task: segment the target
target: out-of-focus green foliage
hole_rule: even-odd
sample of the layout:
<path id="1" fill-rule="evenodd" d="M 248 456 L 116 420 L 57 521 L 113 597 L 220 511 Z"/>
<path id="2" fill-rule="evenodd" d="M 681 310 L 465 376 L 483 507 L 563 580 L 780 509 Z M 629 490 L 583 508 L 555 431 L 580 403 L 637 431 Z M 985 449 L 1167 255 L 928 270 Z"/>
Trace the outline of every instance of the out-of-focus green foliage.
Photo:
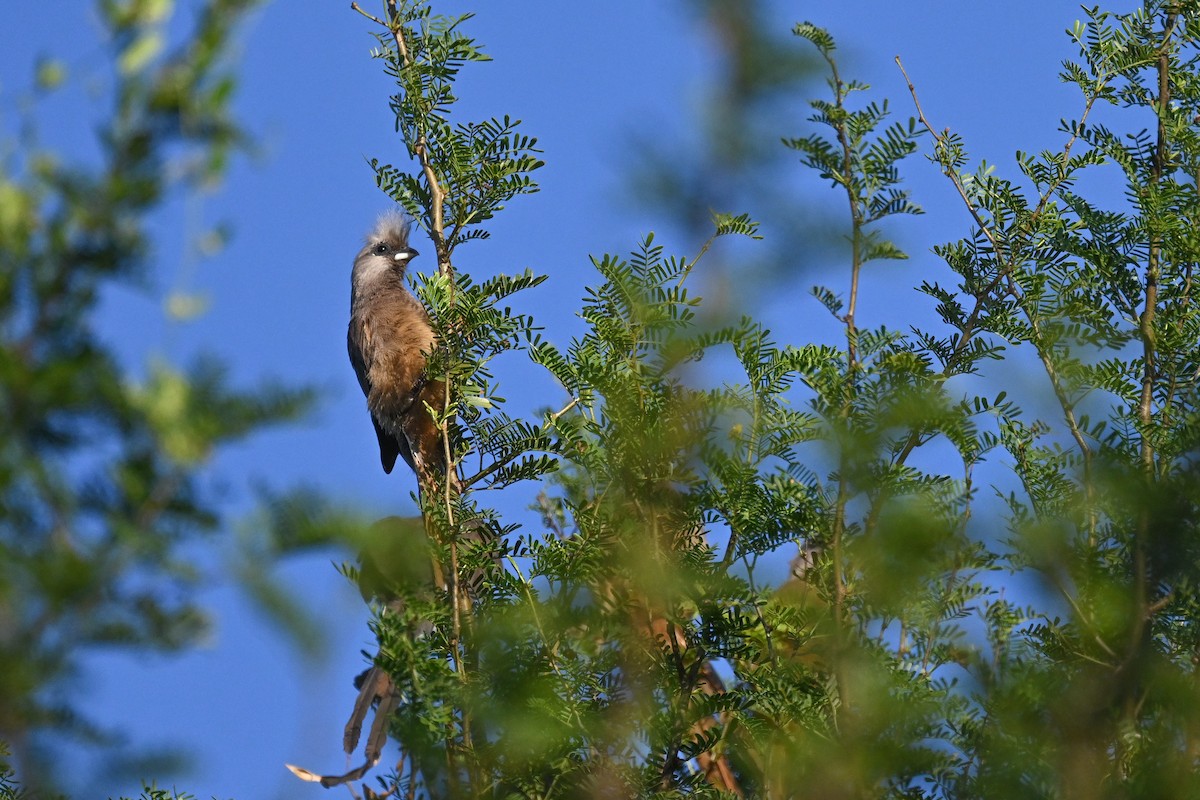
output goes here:
<path id="1" fill-rule="evenodd" d="M 889 105 L 839 73 L 833 36 L 808 22 L 793 29 L 828 67 L 830 96 L 813 102 L 812 128 L 783 142 L 848 201 L 846 272 L 812 291 L 845 332 L 842 345 L 780 345 L 751 317 L 715 330 L 700 324 L 689 281 L 700 259 L 668 256 L 651 235 L 629 256 L 592 259 L 598 274 L 579 311 L 587 331 L 565 348 L 541 338 L 531 319 L 497 309 L 496 300 L 535 285 L 532 276 L 475 283 L 450 269 L 420 285 L 444 345 L 434 361 L 457 389 L 450 409 L 430 409 L 448 428 L 464 492 L 422 499 L 430 545 L 396 551 L 450 566 L 449 592 L 432 591 L 424 574 L 374 564 L 368 591 L 378 597 L 379 664 L 393 676 L 400 702 L 390 727 L 403 755 L 384 787 L 425 797 L 1175 797 L 1196 795 L 1199 721 L 1195 440 L 1200 325 L 1192 296 L 1197 253 L 1200 93 L 1199 8 L 1153 2 L 1123 17 L 1092 9 L 1072 31 L 1080 61 L 1065 62 L 1063 78 L 1081 88 L 1081 108 L 1064 121 L 1061 149 L 1019 158 L 1020 178 L 1003 179 L 990 164 L 969 171 L 964 142 L 918 118 L 890 124 Z M 381 185 L 435 230 L 434 196 L 464 219 L 486 219 L 499 207 L 477 194 L 493 157 L 467 143 L 472 126 L 450 127 L 456 69 L 481 57 L 458 27 L 417 1 L 385 3 L 385 58 L 402 91 L 393 101 L 415 172 L 381 171 Z M 935 248 L 952 275 L 913 290 L 935 299 L 941 322 L 895 332 L 861 320 L 858 301 L 876 260 L 908 257 L 879 234 L 877 221 L 921 210 L 901 187 L 900 168 L 924 144 L 976 223 L 962 240 Z M 503 350 L 523 350 L 563 386 L 568 399 L 535 425 L 504 416 L 489 373 L 474 372 Z M 541 481 L 537 524 L 506 526 L 477 504 L 487 482 Z M 995 366 L 1001 360 L 1029 366 L 1052 403 Z M 712 380 L 699 367 L 707 353 L 733 354 L 737 371 Z M 1124 198 L 1084 195 L 1090 174 L 1124 182 Z M 749 218 L 717 214 L 717 234 L 759 235 Z M 764 566 L 792 560 L 787 580 L 764 582 Z M 401 42 L 418 42 L 427 62 L 406 61 Z M 423 540 L 413 524 L 391 530 L 400 542 Z M 504 546 L 475 546 L 482 523 Z M 436 125 L 421 129 L 421 109 L 438 108 Z"/>
<path id="2" fill-rule="evenodd" d="M 197 800 L 193 795 L 186 793 L 179 793 L 174 790 L 170 790 L 160 789 L 153 785 L 144 787 L 142 792 L 136 800 Z M 122 797 L 118 800 L 129 800 L 131 799 Z"/>
<path id="3" fill-rule="evenodd" d="M 269 425 L 295 419 L 311 405 L 312 392 L 268 384 L 247 390 L 231 388 L 220 363 L 204 358 L 187 368 L 157 359 L 141 378 L 127 370 L 94 331 L 98 300 L 104 287 L 117 283 L 145 284 L 146 271 L 161 255 L 151 250 L 147 219 L 171 197 L 212 187 L 221 179 L 232 153 L 247 142 L 229 110 L 234 81 L 225 59 L 237 24 L 258 4 L 253 0 L 212 0 L 194 5 L 194 25 L 174 41 L 167 32 L 171 0 L 101 1 L 96 9 L 115 67 L 108 90 L 113 109 L 97 121 L 97 158 L 74 158 L 44 147 L 38 135 L 38 100 L 72 83 L 62 63 L 46 60 L 39 65 L 28 117 L 17 121 L 0 159 L 0 739 L 11 744 L 22 784 L 42 797 L 56 785 L 52 744 L 65 734 L 98 745 L 111 743 L 110 732 L 90 719 L 76 686 L 81 656 L 91 647 L 173 650 L 195 642 L 207 623 L 191 592 L 201 576 L 181 547 L 220 529 L 218 498 L 205 488 L 204 471 L 215 450 Z"/>

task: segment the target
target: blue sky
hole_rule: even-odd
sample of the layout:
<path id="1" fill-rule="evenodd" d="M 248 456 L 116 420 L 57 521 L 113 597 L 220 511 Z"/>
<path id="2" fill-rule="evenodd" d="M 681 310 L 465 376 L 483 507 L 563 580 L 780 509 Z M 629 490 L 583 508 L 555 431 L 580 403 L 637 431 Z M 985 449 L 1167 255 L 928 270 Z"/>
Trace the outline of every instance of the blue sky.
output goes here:
<path id="1" fill-rule="evenodd" d="M 240 161 L 219 193 L 170 206 L 156 221 L 159 231 L 149 291 L 121 289 L 107 296 L 99 327 L 135 371 L 157 354 L 181 361 L 202 350 L 223 357 L 240 383 L 270 376 L 323 387 L 326 399 L 309 424 L 271 432 L 221 455 L 213 469 L 234 514 L 249 508 L 256 479 L 279 489 L 302 482 L 380 515 L 408 511 L 409 476 L 380 470 L 372 431 L 345 352 L 349 267 L 362 235 L 387 205 L 365 161 L 371 157 L 398 163 L 404 155 L 387 105 L 392 84 L 369 56 L 371 24 L 343 2 L 276 2 L 264 6 L 241 38 L 238 110 L 263 147 L 254 159 Z M 713 73 L 712 42 L 685 2 L 525 2 L 434 5 L 445 13 L 477 7 L 469 29 L 496 61 L 466 71 L 460 90 L 467 119 L 506 113 L 521 119 L 545 150 L 540 194 L 516 200 L 492 225 L 492 239 L 463 247 L 457 267 L 481 276 L 533 268 L 551 279 L 516 305 L 539 318 L 549 338 L 564 345 L 578 329 L 573 315 L 586 283 L 593 280 L 587 255 L 629 251 L 651 229 L 672 252 L 693 253 L 701 242 L 684 237 L 665 213 L 630 205 L 626 189 L 634 134 L 688 141 L 689 121 L 705 102 L 705 79 Z M 201 798 L 321 797 L 325 790 L 298 782 L 282 768 L 286 761 L 329 772 L 341 769 L 340 732 L 354 695 L 350 682 L 371 643 L 358 594 L 330 566 L 339 554 L 324 552 L 286 562 L 275 575 L 295 590 L 327 636 L 325 658 L 306 661 L 232 585 L 206 592 L 216 623 L 212 638 L 188 654 L 167 658 L 97 653 L 84 680 L 90 714 L 142 745 L 180 745 L 194 754 L 194 770 L 174 780 Z M 775 3 L 774 23 L 784 32 L 801 19 L 829 28 L 840 44 L 842 75 L 870 83 L 902 119 L 912 108 L 893 56 L 901 55 L 933 123 L 962 133 L 973 156 L 1011 170 L 1014 151 L 1055 146 L 1059 118 L 1078 114 L 1077 94 L 1057 81 L 1059 61 L 1076 55 L 1064 32 L 1082 12 L 1068 0 L 1014 0 L 1004 4 L 846 0 L 835 3 Z M 933 308 L 915 293 L 899 301 L 897 292 L 948 273 L 929 246 L 966 235 L 969 220 L 948 183 L 921 156 L 906 162 L 908 182 L 928 216 L 900 222 L 891 232 L 913 258 L 869 274 L 860 317 L 869 324 L 900 321 L 913 307 Z M 45 4 L 9 3 L 0 50 L 0 110 L 4 132 L 38 53 L 64 58 L 74 75 L 103 66 L 97 26 L 89 4 L 77 0 L 50 11 Z M 831 258 L 797 255 L 786 293 L 756 282 L 743 287 L 738 301 L 765 318 L 780 342 L 798 343 L 830 337 L 825 311 L 805 291 L 815 281 L 844 289 L 843 266 Z M 48 141 L 84 159 L 91 152 L 89 120 L 104 111 L 103 95 L 80 91 L 49 101 L 39 115 Z M 213 301 L 208 314 L 185 326 L 166 322 L 160 300 L 173 287 L 204 293 Z M 231 246 L 211 260 L 197 262 L 186 255 L 186 238 L 226 219 L 234 225 Z M 511 379 L 497 374 L 515 412 L 561 400 L 552 386 Z M 818 213 L 845 202 L 813 176 L 801 176 L 794 191 Z M 794 118 L 824 86 L 816 81 L 794 100 Z M 84 779 L 92 765 L 67 760 L 63 772 Z M 138 791 L 126 784 L 102 786 L 105 793 Z M 433 260 L 422 256 L 413 268 L 430 269 Z"/>

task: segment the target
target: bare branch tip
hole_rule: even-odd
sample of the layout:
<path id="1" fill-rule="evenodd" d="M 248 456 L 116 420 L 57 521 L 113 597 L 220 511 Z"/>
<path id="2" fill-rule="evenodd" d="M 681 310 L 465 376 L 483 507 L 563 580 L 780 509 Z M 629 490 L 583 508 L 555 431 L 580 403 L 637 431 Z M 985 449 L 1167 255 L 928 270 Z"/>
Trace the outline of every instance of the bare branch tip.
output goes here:
<path id="1" fill-rule="evenodd" d="M 357 12 L 365 17 L 382 26 L 386 27 L 386 25 L 378 18 L 366 11 L 356 2 L 351 2 L 351 9 Z"/>

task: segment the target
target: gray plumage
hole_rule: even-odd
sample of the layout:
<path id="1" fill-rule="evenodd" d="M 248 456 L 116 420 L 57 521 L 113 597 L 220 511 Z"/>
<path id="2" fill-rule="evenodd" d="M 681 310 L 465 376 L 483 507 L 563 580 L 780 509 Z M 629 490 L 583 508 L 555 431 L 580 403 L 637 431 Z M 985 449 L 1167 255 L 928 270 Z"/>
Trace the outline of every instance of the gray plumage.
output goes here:
<path id="1" fill-rule="evenodd" d="M 348 353 L 365 397 L 376 432 L 384 471 L 390 474 L 398 455 L 416 472 L 422 483 L 434 477 L 445 462 L 439 433 L 424 404 L 440 409 L 445 397 L 445 383 L 426 378 L 427 357 L 437 342 L 425 309 L 408 288 L 404 277 L 409 263 L 419 253 L 408 245 L 409 225 L 401 215 L 392 213 L 382 216 L 354 260 L 351 281 L 351 311 L 348 332 Z"/>

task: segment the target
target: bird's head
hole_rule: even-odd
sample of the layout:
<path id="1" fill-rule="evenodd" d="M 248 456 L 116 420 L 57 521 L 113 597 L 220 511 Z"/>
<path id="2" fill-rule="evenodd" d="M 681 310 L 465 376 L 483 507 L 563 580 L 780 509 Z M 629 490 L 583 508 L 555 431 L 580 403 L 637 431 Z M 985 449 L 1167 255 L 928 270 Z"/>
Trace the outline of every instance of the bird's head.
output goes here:
<path id="1" fill-rule="evenodd" d="M 372 283 L 386 276 L 402 278 L 411 259 L 419 255 L 418 251 L 408 245 L 409 223 L 401 214 L 392 212 L 382 216 L 372 231 L 368 234 L 364 245 L 355 259 L 352 280 L 356 286 Z"/>

